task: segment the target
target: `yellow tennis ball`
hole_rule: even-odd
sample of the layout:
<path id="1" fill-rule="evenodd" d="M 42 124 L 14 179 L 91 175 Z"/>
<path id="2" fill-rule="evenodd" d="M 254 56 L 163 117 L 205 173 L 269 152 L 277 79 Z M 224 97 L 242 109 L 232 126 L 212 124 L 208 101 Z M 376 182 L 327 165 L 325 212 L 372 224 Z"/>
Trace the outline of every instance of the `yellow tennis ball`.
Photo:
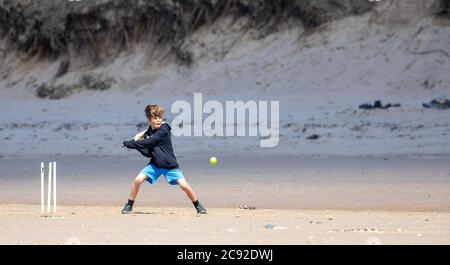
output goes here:
<path id="1" fill-rule="evenodd" d="M 217 164 L 217 158 L 215 157 L 211 157 L 209 160 L 210 164 L 213 165 Z"/>

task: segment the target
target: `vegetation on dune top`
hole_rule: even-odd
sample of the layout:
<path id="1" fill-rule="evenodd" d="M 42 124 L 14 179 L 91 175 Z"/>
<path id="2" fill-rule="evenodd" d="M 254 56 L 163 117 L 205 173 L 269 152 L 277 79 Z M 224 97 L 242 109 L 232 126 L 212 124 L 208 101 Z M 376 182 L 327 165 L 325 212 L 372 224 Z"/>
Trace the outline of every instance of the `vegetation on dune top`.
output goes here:
<path id="1" fill-rule="evenodd" d="M 307 29 L 315 28 L 329 21 L 349 15 L 359 14 L 369 11 L 374 4 L 364 0 L 223 0 L 134 0 L 103 0 L 74 2 L 55 0 L 43 0 L 39 1 L 25 0 L 0 0 L 0 38 L 6 38 L 9 44 L 18 50 L 33 56 L 37 55 L 49 58 L 55 58 L 66 53 L 70 50 L 87 55 L 95 61 L 99 61 L 129 47 L 130 43 L 141 41 L 150 41 L 158 45 L 171 45 L 174 50 L 185 56 L 179 46 L 185 37 L 202 26 L 213 23 L 219 18 L 225 16 L 230 16 L 235 18 L 248 17 L 248 26 L 261 30 L 272 30 L 280 23 L 292 19 Z"/>

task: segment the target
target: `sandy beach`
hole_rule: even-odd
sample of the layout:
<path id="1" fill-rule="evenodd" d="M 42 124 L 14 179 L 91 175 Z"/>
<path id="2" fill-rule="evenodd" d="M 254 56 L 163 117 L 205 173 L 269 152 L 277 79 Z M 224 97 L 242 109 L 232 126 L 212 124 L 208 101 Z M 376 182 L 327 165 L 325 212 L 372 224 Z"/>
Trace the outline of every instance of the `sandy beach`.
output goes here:
<path id="1" fill-rule="evenodd" d="M 450 244 L 450 213 L 430 212 L 349 211 L 341 211 L 259 210 L 247 210 L 227 208 L 211 208 L 208 215 L 197 216 L 192 209 L 141 207 L 136 208 L 137 213 L 132 215 L 121 215 L 116 207 L 74 206 L 62 206 L 60 212 L 53 217 L 40 217 L 38 213 L 39 205 L 17 205 L 0 205 L 0 244 L 252 244 L 413 244 Z"/>
<path id="2" fill-rule="evenodd" d="M 1 159 L 0 166 L 9 174 L 0 178 L 0 244 L 204 244 L 450 244 L 450 186 L 448 175 L 450 171 L 448 158 L 397 158 L 393 157 L 369 158 L 330 157 L 324 158 L 289 157 L 260 157 L 220 158 L 221 164 L 212 167 L 200 157 L 179 158 L 186 176 L 210 212 L 206 215 L 198 216 L 184 194 L 176 187 L 170 187 L 162 178 L 154 185 L 144 184 L 135 206 L 135 215 L 121 215 L 120 210 L 127 197 L 131 180 L 144 163 L 144 159 L 77 157 L 66 156 L 58 158 L 58 212 L 52 217 L 41 217 L 39 202 L 39 158 Z"/>

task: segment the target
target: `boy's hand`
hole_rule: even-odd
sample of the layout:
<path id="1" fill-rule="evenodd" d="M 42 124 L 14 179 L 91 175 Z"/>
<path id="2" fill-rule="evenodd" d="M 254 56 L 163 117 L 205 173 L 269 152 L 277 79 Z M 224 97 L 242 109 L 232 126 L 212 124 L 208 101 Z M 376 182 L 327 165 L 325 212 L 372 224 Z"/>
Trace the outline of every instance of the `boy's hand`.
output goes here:
<path id="1" fill-rule="evenodd" d="M 135 135 L 133 139 L 136 141 L 143 140 L 144 140 L 144 137 L 145 131 L 143 131 Z"/>
<path id="2" fill-rule="evenodd" d="M 128 148 L 128 144 L 126 143 L 131 142 L 126 140 L 124 142 L 123 140 L 122 147 L 124 147 Z"/>
<path id="3" fill-rule="evenodd" d="M 143 135 L 139 135 L 139 134 L 135 136 L 134 139 L 135 141 L 144 140 L 144 136 Z"/>

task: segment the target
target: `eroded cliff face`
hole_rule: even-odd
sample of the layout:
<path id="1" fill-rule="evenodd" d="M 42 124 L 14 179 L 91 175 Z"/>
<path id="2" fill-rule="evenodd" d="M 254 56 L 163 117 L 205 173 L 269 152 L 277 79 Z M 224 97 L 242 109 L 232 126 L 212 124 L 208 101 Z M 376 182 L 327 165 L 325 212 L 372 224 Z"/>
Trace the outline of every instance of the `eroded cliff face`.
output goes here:
<path id="1" fill-rule="evenodd" d="M 201 56 L 212 57 L 219 61 L 233 44 L 216 47 L 208 47 L 209 39 L 200 39 L 198 31 L 211 31 L 214 39 L 222 39 L 223 43 L 237 41 L 250 31 L 254 32 L 255 39 L 263 39 L 272 34 L 286 29 L 286 25 L 304 32 L 306 36 L 323 33 L 319 29 L 347 17 L 371 13 L 371 22 L 382 24 L 406 24 L 425 16 L 443 13 L 448 7 L 448 0 L 410 0 L 400 1 L 386 0 L 378 4 L 364 0 L 212 0 L 104 0 L 73 2 L 57 0 L 0 0 L 0 77 L 3 81 L 3 87 L 11 90 L 25 86 L 35 91 L 38 97 L 62 98 L 76 91 L 87 89 L 105 90 L 117 83 L 117 79 L 98 67 L 112 64 L 122 54 L 136 54 L 136 57 L 145 57 L 145 62 L 139 63 L 138 68 L 161 70 L 161 64 L 173 63 L 183 67 L 192 67 Z M 357 23 L 351 27 L 366 27 Z M 68 73 L 73 75 L 69 78 L 64 79 Z"/>
<path id="2" fill-rule="evenodd" d="M 271 31 L 275 29 L 277 25 L 291 18 L 298 21 L 305 27 L 314 28 L 328 21 L 352 14 L 358 14 L 369 11 L 373 5 L 364 0 L 348 0 L 344 1 L 328 0 L 311 1 L 301 0 L 281 0 L 277 1 L 253 0 L 150 0 L 146 1 L 108 0 L 71 2 L 58 0 L 22 1 L 1 0 L 0 5 L 0 33 L 2 38 L 6 38 L 10 46 L 32 56 L 37 54 L 53 58 L 72 52 L 88 56 L 96 63 L 103 62 L 115 54 L 126 49 L 135 42 L 147 41 L 163 45 L 169 45 L 182 61 L 187 59 L 183 51 L 179 50 L 179 45 L 187 35 L 195 31 L 200 27 L 214 23 L 218 18 L 229 16 L 234 18 L 247 17 L 249 22 L 248 26 L 262 30 Z"/>

